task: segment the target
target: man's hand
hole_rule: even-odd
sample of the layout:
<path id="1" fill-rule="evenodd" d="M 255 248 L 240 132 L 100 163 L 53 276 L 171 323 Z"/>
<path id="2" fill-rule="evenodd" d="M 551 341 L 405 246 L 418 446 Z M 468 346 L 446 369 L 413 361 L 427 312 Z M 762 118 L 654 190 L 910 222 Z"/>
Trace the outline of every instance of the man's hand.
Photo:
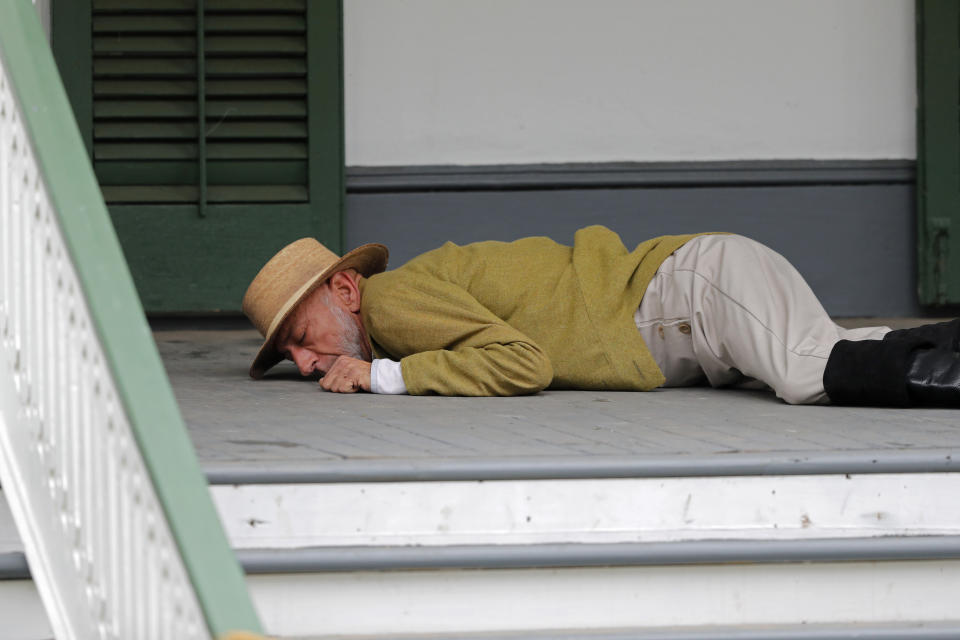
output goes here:
<path id="1" fill-rule="evenodd" d="M 361 390 L 370 391 L 371 363 L 347 356 L 339 356 L 331 367 L 319 381 L 320 387 L 328 391 L 343 393 L 353 393 Z"/>

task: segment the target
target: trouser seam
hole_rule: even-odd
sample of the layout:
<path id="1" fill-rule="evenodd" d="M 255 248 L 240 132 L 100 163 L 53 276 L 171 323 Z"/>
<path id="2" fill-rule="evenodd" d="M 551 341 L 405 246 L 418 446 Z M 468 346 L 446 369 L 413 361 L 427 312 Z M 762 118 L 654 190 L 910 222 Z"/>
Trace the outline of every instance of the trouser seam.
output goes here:
<path id="1" fill-rule="evenodd" d="M 828 357 L 811 354 L 800 353 L 790 347 L 769 327 L 758 317 L 743 304 L 731 296 L 708 278 L 694 269 L 675 268 L 674 271 L 680 271 L 690 273 L 696 277 L 701 279 L 713 289 L 740 309 L 759 324 L 772 336 L 789 352 L 798 357 L 810 357 L 827 361 Z M 691 312 L 691 316 L 695 315 Z"/>
<path id="2" fill-rule="evenodd" d="M 657 317 L 657 318 L 641 320 L 638 326 L 638 328 L 642 326 L 648 326 L 656 324 L 661 324 L 665 326 L 671 326 L 677 324 L 681 324 L 685 322 L 689 322 L 691 319 L 687 316 L 680 316 L 682 317 L 670 318 Z"/>

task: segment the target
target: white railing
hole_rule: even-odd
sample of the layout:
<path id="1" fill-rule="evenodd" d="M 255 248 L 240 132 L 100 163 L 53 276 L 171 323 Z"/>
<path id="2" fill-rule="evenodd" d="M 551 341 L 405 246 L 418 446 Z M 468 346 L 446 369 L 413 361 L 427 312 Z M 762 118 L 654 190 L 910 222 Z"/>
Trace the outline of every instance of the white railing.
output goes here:
<path id="1" fill-rule="evenodd" d="M 199 638 L 208 636 L 202 615 L 118 396 L 54 213 L 3 64 L 0 59 L 0 457 L 0 480 L 22 534 L 33 574 L 58 638 Z"/>
<path id="2" fill-rule="evenodd" d="M 239 568 L 224 535 L 146 323 L 52 57 L 29 0 L 1 0 L 0 5 L 0 482 L 21 536 L 30 568 L 57 638 L 137 640 L 226 637 L 232 629 L 258 630 L 259 625 Z"/>

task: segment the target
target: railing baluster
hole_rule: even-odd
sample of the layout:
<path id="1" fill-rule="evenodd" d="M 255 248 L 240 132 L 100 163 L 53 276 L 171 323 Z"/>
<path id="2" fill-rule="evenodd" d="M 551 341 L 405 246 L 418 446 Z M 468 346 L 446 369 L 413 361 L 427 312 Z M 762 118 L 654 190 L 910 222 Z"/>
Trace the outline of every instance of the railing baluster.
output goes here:
<path id="1" fill-rule="evenodd" d="M 9 127 L 4 125 L 8 119 L 8 111 L 12 109 L 7 98 L 6 85 L 6 79 L 0 73 L 0 212 L 6 212 L 10 210 L 9 203 L 9 144 L 7 138 L 9 134 Z M 7 321 L 8 313 L 7 305 L 11 291 L 9 270 L 6 261 L 0 260 L 0 347 L 5 347 L 8 333 Z M 0 255 L 10 255 L 10 225 L 12 216 L 6 215 L 0 215 Z"/>
<path id="2" fill-rule="evenodd" d="M 84 531 L 79 525 L 85 504 L 87 488 L 84 484 L 84 475 L 87 467 L 90 463 L 83 417 L 83 407 L 79 390 L 79 380 L 82 373 L 79 367 L 75 310 L 62 291 L 62 270 L 59 259 L 54 276 L 58 282 L 57 295 L 59 306 L 66 309 L 64 325 L 64 340 L 65 368 L 67 381 L 65 391 L 68 395 L 67 416 L 68 427 L 74 438 L 71 482 L 74 493 L 71 512 L 72 544 L 75 550 L 73 554 L 74 568 L 82 575 L 84 568 L 81 551 L 85 546 Z"/>
<path id="3" fill-rule="evenodd" d="M 137 544 L 136 536 L 140 534 L 137 530 L 138 509 L 135 499 L 131 499 L 131 495 L 138 496 L 139 489 L 135 478 L 131 478 L 128 472 L 129 465 L 120 465 L 120 476 L 117 480 L 121 490 L 125 494 L 119 504 L 120 508 L 119 512 L 121 535 L 120 559 L 118 570 L 118 588 L 122 599 L 117 608 L 124 618 L 123 623 L 124 628 L 135 638 L 139 633 L 135 625 L 137 604 L 132 597 L 133 593 L 129 574 L 132 567 L 136 565 L 134 551 Z M 121 460 L 126 459 L 127 454 L 125 443 L 118 441 L 122 454 Z"/>
<path id="4" fill-rule="evenodd" d="M 24 222 L 20 209 L 19 199 L 20 195 L 19 176 L 20 164 L 20 145 L 16 131 L 16 112 L 14 109 L 11 119 L 14 125 L 12 139 L 11 194 L 10 205 L 15 224 L 13 237 L 14 249 L 11 255 L 13 271 L 13 303 L 10 310 L 13 318 L 13 353 L 15 378 L 14 382 L 18 394 L 20 393 L 22 381 L 21 345 L 24 323 L 23 316 L 25 312 L 24 279 L 23 269 L 24 253 L 22 249 L 23 241 L 22 229 Z"/>
<path id="5" fill-rule="evenodd" d="M 92 427 L 92 405 L 89 392 L 90 381 L 86 375 L 76 380 L 81 406 L 80 413 L 81 429 L 86 466 L 82 470 L 84 516 L 95 512 L 97 505 L 96 488 L 99 486 L 96 481 L 100 466 L 99 453 L 102 449 L 94 443 Z M 83 546 L 80 551 L 84 569 L 81 573 L 83 580 L 83 588 L 89 597 L 92 586 L 92 559 L 95 553 L 97 525 L 86 523 L 86 516 L 82 521 L 85 525 L 83 539 Z M 87 349 L 85 338 L 78 329 L 76 337 L 77 350 L 76 355 L 79 367 L 85 370 Z"/>
<path id="6" fill-rule="evenodd" d="M 21 162 L 20 171 L 18 177 L 19 201 L 24 223 L 22 230 L 22 237 L 24 256 L 24 279 L 23 286 L 24 314 L 23 325 L 26 331 L 35 328 L 35 296 L 31 295 L 35 288 L 34 263 L 34 255 L 31 249 L 31 235 L 32 227 L 29 208 L 27 188 L 26 171 L 27 159 L 23 158 Z M 31 418 L 36 412 L 32 373 L 36 366 L 34 355 L 36 342 L 25 339 L 21 347 L 22 351 L 23 370 L 22 377 L 25 408 Z"/>

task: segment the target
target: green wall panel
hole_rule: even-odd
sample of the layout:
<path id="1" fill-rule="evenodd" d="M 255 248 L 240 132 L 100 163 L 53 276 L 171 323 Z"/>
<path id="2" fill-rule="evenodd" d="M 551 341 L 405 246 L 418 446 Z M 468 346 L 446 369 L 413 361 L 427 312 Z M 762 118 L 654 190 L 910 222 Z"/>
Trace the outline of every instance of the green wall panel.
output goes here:
<path id="1" fill-rule="evenodd" d="M 954 0 L 919 0 L 917 4 L 918 80 L 918 173 L 917 178 L 918 230 L 918 293 L 922 305 L 960 304 L 960 4 Z"/>
<path id="2" fill-rule="evenodd" d="M 318 235 L 316 219 L 312 210 L 306 205 L 210 205 L 205 217 L 198 217 L 195 206 L 110 206 L 110 214 L 144 307 L 154 312 L 239 311 L 242 297 L 247 285 L 266 261 L 286 244 L 301 237 Z"/>

